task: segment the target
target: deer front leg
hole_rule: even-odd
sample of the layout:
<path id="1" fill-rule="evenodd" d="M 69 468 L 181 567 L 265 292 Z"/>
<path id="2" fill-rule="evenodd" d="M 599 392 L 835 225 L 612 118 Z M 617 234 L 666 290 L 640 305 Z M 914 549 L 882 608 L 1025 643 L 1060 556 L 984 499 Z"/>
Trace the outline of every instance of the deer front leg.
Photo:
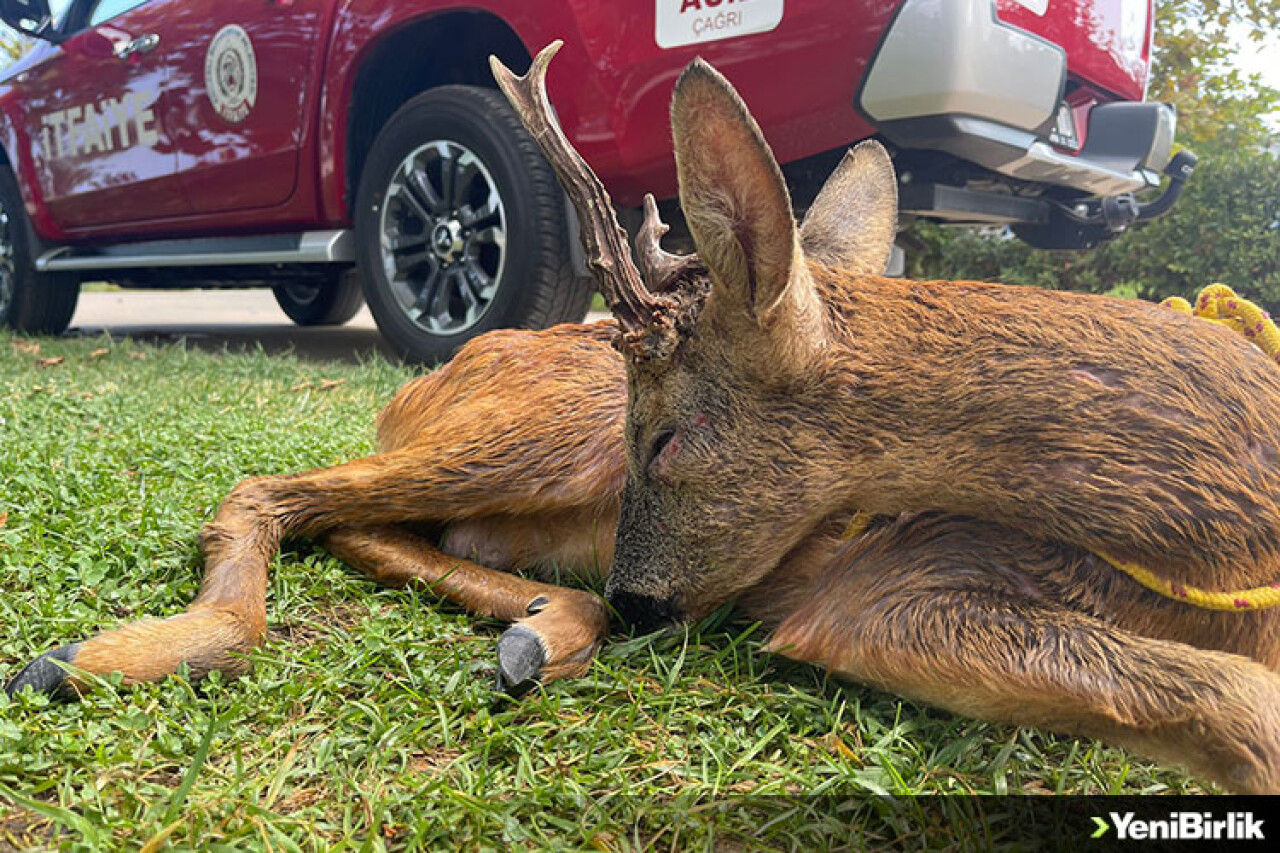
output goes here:
<path id="1" fill-rule="evenodd" d="M 330 553 L 385 586 L 420 585 L 471 612 L 515 623 L 499 638 L 497 690 L 516 694 L 526 691 L 532 684 L 585 674 L 608 629 L 608 615 L 602 600 L 588 592 L 532 581 L 443 553 L 427 540 L 394 526 L 339 528 L 324 534 L 319 541 Z"/>
<path id="2" fill-rule="evenodd" d="M 851 544 L 817 580 L 810 596 L 783 621 L 769 643 L 772 650 L 898 694 L 970 716 L 1099 737 L 1157 759 L 1179 763 L 1234 790 L 1251 793 L 1280 793 L 1280 676 L 1249 658 L 1136 635 L 1060 604 L 1061 592 L 1036 580 L 1053 572 L 1055 561 L 1088 560 L 1093 557 L 974 521 L 933 517 L 897 523 Z"/>

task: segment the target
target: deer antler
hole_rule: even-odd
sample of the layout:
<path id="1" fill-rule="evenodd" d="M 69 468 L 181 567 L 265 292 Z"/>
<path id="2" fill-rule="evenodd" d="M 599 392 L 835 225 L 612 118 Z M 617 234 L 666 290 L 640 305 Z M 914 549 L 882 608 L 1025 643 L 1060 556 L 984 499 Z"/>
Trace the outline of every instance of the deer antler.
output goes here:
<path id="1" fill-rule="evenodd" d="M 669 227 L 660 218 L 653 194 L 646 194 L 644 200 L 644 221 L 635 238 L 635 247 L 644 276 L 651 292 L 660 293 L 666 290 L 685 273 L 702 266 L 696 256 L 671 254 L 661 249 L 660 238 L 669 231 Z"/>
<path id="2" fill-rule="evenodd" d="M 626 233 L 618 223 L 612 203 L 603 184 L 569 142 L 554 115 L 546 93 L 545 80 L 548 65 L 563 44 L 557 39 L 538 52 L 526 76 L 515 76 L 495 55 L 489 58 L 494 77 L 524 124 L 554 169 L 577 214 L 587 262 L 608 305 L 621 327 L 621 349 L 638 360 L 667 357 L 677 344 L 676 324 L 677 302 L 663 296 L 656 296 L 647 289 L 626 245 Z"/>

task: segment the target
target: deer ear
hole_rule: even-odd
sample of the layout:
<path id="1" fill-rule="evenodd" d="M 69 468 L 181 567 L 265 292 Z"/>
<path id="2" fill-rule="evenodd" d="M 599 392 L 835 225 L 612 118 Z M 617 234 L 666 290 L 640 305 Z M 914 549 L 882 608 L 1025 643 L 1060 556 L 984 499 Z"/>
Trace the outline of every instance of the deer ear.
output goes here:
<path id="1" fill-rule="evenodd" d="M 788 193 L 780 170 L 757 125 L 728 81 L 707 63 L 696 59 L 681 75 L 674 92 L 671 113 L 682 208 L 700 256 L 712 273 L 714 313 L 721 316 L 727 311 L 771 330 L 816 315 L 817 297 L 803 261 Z"/>
<path id="2" fill-rule="evenodd" d="M 898 210 L 896 177 L 891 159 L 882 145 L 874 141 L 866 141 L 847 152 L 809 209 L 800 230 L 801 242 L 805 256 L 835 270 L 856 274 L 881 275 L 887 268 L 896 234 Z"/>

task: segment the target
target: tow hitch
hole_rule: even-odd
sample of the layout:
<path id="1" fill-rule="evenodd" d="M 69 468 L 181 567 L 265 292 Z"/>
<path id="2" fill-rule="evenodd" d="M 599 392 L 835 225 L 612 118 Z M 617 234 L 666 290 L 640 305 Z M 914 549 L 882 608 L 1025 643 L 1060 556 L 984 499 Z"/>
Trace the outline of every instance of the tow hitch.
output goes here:
<path id="1" fill-rule="evenodd" d="M 1168 212 L 1179 199 L 1198 162 L 1198 157 L 1189 151 L 1181 151 L 1172 158 L 1163 171 L 1171 180 L 1161 195 L 1149 202 L 1139 202 L 1132 192 L 1069 204 L 1054 202 L 1050 205 L 1048 222 L 1033 225 L 1023 224 L 1012 226 L 1016 234 L 1032 245 L 1047 249 L 1067 249 L 1090 248 L 1115 237 L 1134 223 L 1158 218 Z"/>
<path id="2" fill-rule="evenodd" d="M 1160 196 L 1148 203 L 1140 203 L 1132 193 L 1105 197 L 1098 201 L 1078 205 L 1072 213 L 1083 224 L 1094 224 L 1103 223 L 1110 232 L 1121 232 L 1134 222 L 1155 219 L 1166 213 L 1177 202 L 1198 162 L 1197 156 L 1187 150 L 1174 155 L 1163 171 L 1170 179 L 1170 183 Z"/>

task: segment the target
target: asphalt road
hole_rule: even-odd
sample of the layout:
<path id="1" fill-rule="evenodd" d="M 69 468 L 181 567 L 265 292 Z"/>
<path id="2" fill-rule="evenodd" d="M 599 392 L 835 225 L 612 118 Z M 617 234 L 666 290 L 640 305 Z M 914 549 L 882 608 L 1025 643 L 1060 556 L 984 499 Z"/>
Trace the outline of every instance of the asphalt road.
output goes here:
<path id="1" fill-rule="evenodd" d="M 269 353 L 291 352 L 307 360 L 365 361 L 376 351 L 394 358 L 392 351 L 383 342 L 366 306 L 343 327 L 297 328 L 278 307 L 269 289 L 213 291 L 119 291 L 82 293 L 69 331 L 69 335 L 126 337 L 155 342 L 185 341 L 189 345 L 212 351 L 251 349 L 260 346 Z"/>
<path id="2" fill-rule="evenodd" d="M 393 353 L 383 342 L 366 307 L 348 323 L 340 327 L 302 328 L 294 325 L 277 305 L 270 291 L 265 289 L 211 291 L 123 291 L 82 293 L 69 331 L 69 335 L 126 337 L 155 342 L 186 341 L 188 345 L 212 351 L 251 349 L 260 346 L 269 353 L 291 352 L 310 360 L 334 360 L 357 361 L 379 351 L 391 357 Z"/>

